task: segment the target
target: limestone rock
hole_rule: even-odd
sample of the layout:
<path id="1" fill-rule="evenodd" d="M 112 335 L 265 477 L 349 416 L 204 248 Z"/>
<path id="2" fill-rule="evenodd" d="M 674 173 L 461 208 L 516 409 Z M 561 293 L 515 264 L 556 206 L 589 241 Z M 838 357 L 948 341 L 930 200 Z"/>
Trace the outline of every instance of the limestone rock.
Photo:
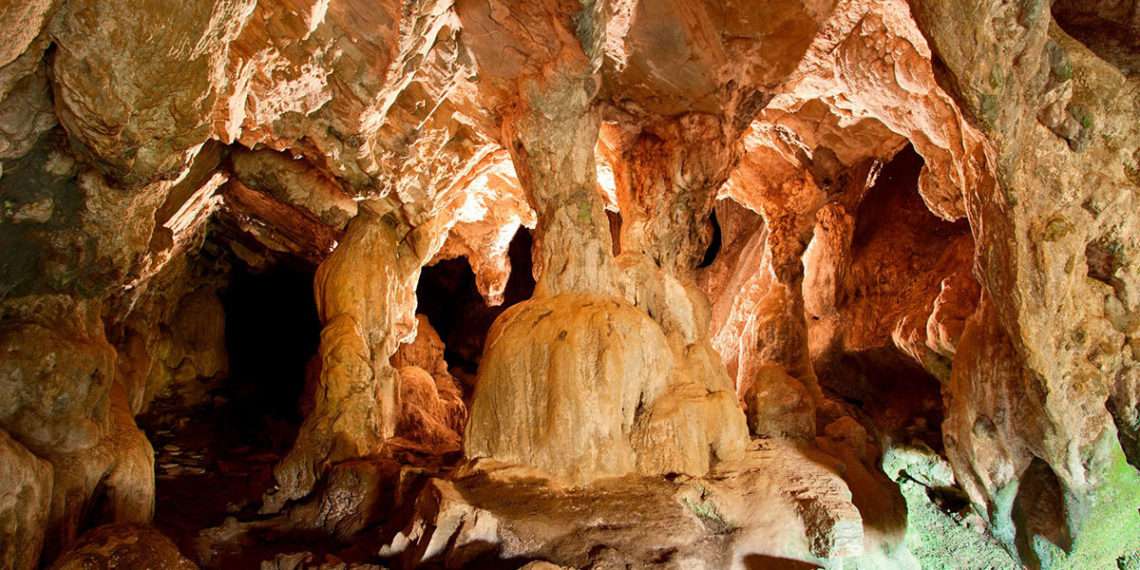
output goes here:
<path id="1" fill-rule="evenodd" d="M 77 303 L 64 296 L 40 298 L 12 308 L 5 316 L 1 345 L 4 358 L 0 359 L 0 386 L 5 404 L 0 416 L 0 421 L 7 432 L 37 454 L 67 453 L 93 447 L 104 437 L 109 428 L 109 393 L 114 374 L 114 350 L 107 342 L 99 322 L 99 307 L 86 303 Z"/>
<path id="2" fill-rule="evenodd" d="M 399 416 L 394 433 L 405 439 L 439 450 L 458 450 L 461 446 L 460 437 L 466 414 L 466 410 L 454 381 L 442 383 L 418 366 L 408 366 L 398 369 L 399 379 L 398 398 Z"/>
<path id="3" fill-rule="evenodd" d="M 291 554 L 278 554 L 271 560 L 261 561 L 260 570 L 383 570 L 380 566 L 369 564 L 360 564 L 331 561 L 318 564 L 314 560 L 315 556 L 310 552 L 300 552 Z"/>
<path id="4" fill-rule="evenodd" d="M 397 496 L 396 482 L 399 477 L 400 465 L 393 460 L 379 457 L 346 460 L 331 468 L 320 490 L 304 503 L 290 510 L 287 519 L 279 524 L 283 527 L 293 529 L 320 530 L 347 541 L 362 530 L 379 522 L 387 511 L 394 507 Z"/>
<path id="5" fill-rule="evenodd" d="M 68 5 L 52 30 L 57 47 L 53 70 L 57 114 L 73 141 L 92 159 L 103 165 L 114 178 L 131 187 L 177 176 L 211 134 L 213 108 L 228 82 L 224 73 L 225 53 L 256 5 L 248 0 L 228 2 L 165 2 L 160 0 L 140 7 L 123 1 Z M 153 29 L 168 30 L 156 38 Z M 133 54 L 130 58 L 119 58 L 120 52 Z M 116 22 L 115 26 L 101 25 L 109 21 Z"/>
<path id="6" fill-rule="evenodd" d="M 778 366 L 768 366 L 760 369 L 743 396 L 744 403 L 751 433 L 766 436 L 784 436 L 796 438 L 813 438 L 815 433 L 814 409 L 812 405 L 812 396 L 798 381 L 791 377 Z"/>
<path id="7" fill-rule="evenodd" d="M 864 553 L 861 517 L 844 482 L 825 466 L 833 460 L 823 455 L 806 455 L 785 442 L 754 443 L 735 459 L 720 463 L 706 478 L 669 481 L 659 478 L 628 477 L 608 479 L 580 489 L 553 488 L 534 478 L 532 472 L 510 468 L 484 470 L 448 481 L 433 479 L 417 498 L 414 513 L 406 525 L 380 553 L 402 567 L 430 564 L 453 567 L 504 560 L 533 560 L 570 567 L 625 565 L 642 568 L 723 568 L 751 557 L 818 562 L 822 557 L 837 561 Z"/>
<path id="8" fill-rule="evenodd" d="M 917 472 L 901 484 L 911 495 L 966 496 L 970 504 L 941 519 L 990 532 L 1025 566 L 1111 567 L 1140 546 L 1131 532 L 1140 460 L 1140 122 L 1140 9 L 1134 1 L 842 0 L 463 0 L 104 0 L 0 1 L 0 415 L 2 469 L 31 499 L 0 503 L 3 564 L 24 567 L 51 560 L 89 526 L 114 521 L 147 522 L 155 506 L 154 452 L 132 418 L 162 394 L 199 404 L 227 373 L 226 314 L 216 295 L 238 263 L 260 270 L 283 260 L 319 265 L 314 296 L 323 329 L 299 433 L 262 505 L 278 517 L 229 522 L 215 530 L 253 541 L 284 531 L 330 535 L 364 550 L 360 531 L 420 497 L 402 540 L 403 562 L 459 566 L 507 557 L 572 567 L 825 565 L 911 567 L 905 502 L 880 465 Z M 472 342 L 457 346 L 414 318 L 422 266 L 464 256 L 487 306 L 517 301 L 505 292 L 512 271 L 531 271 L 535 294 L 501 314 L 479 359 L 483 322 L 461 323 Z M 349 566 L 306 544 L 269 560 L 270 567 Z M 458 387 L 443 353 L 480 365 L 476 383 Z M 507 253 L 521 227 L 534 229 L 530 265 Z M 8 540 L 27 542 L 29 551 L 10 556 Z M 135 539 L 109 531 L 97 541 Z M 469 423 L 462 389 L 472 388 Z"/>
<path id="9" fill-rule="evenodd" d="M 31 2 L 7 4 L 0 13 L 0 18 L 4 23 L 5 35 L 11 40 L 0 53 L 0 67 L 7 66 L 20 56 L 33 42 L 44 26 L 55 5 L 52 0 L 40 0 Z"/>
<path id="10" fill-rule="evenodd" d="M 485 457 L 505 462 L 531 465 L 576 483 L 587 482 L 600 477 L 621 475 L 635 471 L 637 459 L 631 440 L 641 408 L 648 409 L 665 390 L 674 365 L 663 334 L 650 318 L 630 306 L 605 297 L 582 295 L 561 295 L 517 304 L 499 317 L 489 334 L 465 438 L 465 454 L 471 458 Z"/>
<path id="11" fill-rule="evenodd" d="M 392 365 L 399 373 L 398 406 L 400 416 L 397 421 L 396 434 L 409 441 L 440 451 L 453 451 L 461 448 L 462 433 L 466 424 L 468 411 L 460 387 L 449 371 L 447 363 L 444 359 L 444 344 L 426 317 L 422 315 L 417 315 L 416 337 L 412 342 L 401 345 L 391 359 Z"/>
<path id="12" fill-rule="evenodd" d="M 463 205 L 458 208 L 457 221 L 443 246 L 433 262 L 462 256 L 468 260 L 476 277 L 476 284 L 489 306 L 501 304 L 506 286 L 512 270 L 508 253 L 511 241 L 521 227 L 533 229 L 537 222 L 535 213 L 523 194 L 508 153 L 502 151 L 487 157 L 472 175 Z"/>
<path id="13" fill-rule="evenodd" d="M 222 189 L 225 207 L 223 211 L 231 215 L 239 232 L 249 235 L 262 246 L 273 252 L 299 256 L 313 263 L 319 263 L 336 247 L 338 235 L 336 231 L 304 214 L 301 210 L 280 202 L 264 193 L 253 190 L 237 180 L 232 180 Z"/>
<path id="14" fill-rule="evenodd" d="M 6 175 L 0 178 L 0 192 L 11 205 L 0 224 L 0 238 L 6 243 L 24 243 L 19 255 L 6 257 L 3 289 L 6 295 L 35 295 L 47 293 L 73 293 L 82 298 L 103 297 L 137 284 L 147 269 L 146 258 L 156 226 L 156 213 L 174 182 L 158 182 L 130 191 L 114 188 L 99 171 L 86 167 L 73 156 L 58 128 L 40 137 L 33 148 L 17 160 L 5 163 Z"/>
<path id="15" fill-rule="evenodd" d="M 110 425 L 107 433 L 99 443 L 91 448 L 69 452 L 50 452 L 45 454 L 53 466 L 55 476 L 45 555 L 49 559 L 73 543 L 83 528 L 84 519 L 98 523 L 129 523 L 146 524 L 150 522 L 155 509 L 155 466 L 153 449 L 146 437 L 136 425 L 124 390 L 116 383 L 110 393 Z M 92 500 L 100 496 L 106 498 L 99 507 L 103 510 L 93 512 Z"/>
<path id="16" fill-rule="evenodd" d="M 435 379 L 450 379 L 451 377 L 444 355 L 445 346 L 443 341 L 426 316 L 418 313 L 415 317 L 416 321 L 415 336 L 411 341 L 401 344 L 391 359 L 391 365 L 397 369 L 409 366 L 416 366 L 429 373 Z"/>
<path id="17" fill-rule="evenodd" d="M 39 554 L 43 544 L 51 500 L 53 479 L 51 465 L 38 458 L 4 432 L 0 431 L 0 480 L 5 481 L 5 489 L 0 495 L 0 536 L 3 545 L 0 549 L 0 563 L 14 570 L 30 570 L 38 567 Z"/>
<path id="18" fill-rule="evenodd" d="M 198 567 L 183 556 L 169 539 L 153 528 L 140 525 L 119 524 L 99 527 L 85 534 L 75 546 L 56 561 L 50 568 L 61 570 L 78 570 L 82 569 L 109 570 L 117 568 L 168 568 L 176 570 L 193 570 Z"/>
<path id="19" fill-rule="evenodd" d="M 105 339 L 96 304 L 74 302 L 65 296 L 36 298 L 6 307 L 3 386 L 8 407 L 0 418 L 5 430 L 35 454 L 51 462 L 53 473 L 51 509 L 47 522 L 46 559 L 74 540 L 82 518 L 97 490 L 106 494 L 105 511 L 91 514 L 91 520 L 148 522 L 154 510 L 153 452 L 148 441 L 135 424 L 125 389 L 114 381 L 115 351 Z M 24 383 L 23 378 L 36 378 L 34 382 Z"/>
<path id="20" fill-rule="evenodd" d="M 179 257 L 152 281 L 136 302 L 127 319 L 109 332 L 118 353 L 117 369 L 119 382 L 125 387 L 133 412 L 142 413 L 157 396 L 175 396 L 188 406 L 202 403 L 211 389 L 228 374 L 229 367 L 225 331 L 225 313 L 216 292 L 219 285 L 217 275 L 195 268 L 196 262 Z"/>
<path id="21" fill-rule="evenodd" d="M 994 180 L 969 189 L 965 195 L 975 235 L 983 303 L 968 325 L 955 360 L 946 434 L 948 454 L 974 504 L 1001 504 L 990 518 L 1009 549 L 1034 565 L 1046 554 L 1027 542 L 1012 539 L 1012 510 L 1023 504 L 1000 496 L 1022 473 L 1048 483 L 1041 502 L 1092 505 L 1090 493 L 1119 456 L 1115 423 L 1102 404 L 1112 389 L 1108 382 L 1131 368 L 1131 357 L 1121 351 L 1126 341 L 1103 312 L 1106 291 L 1096 252 L 1110 241 L 1119 253 L 1108 273 L 1116 274 L 1133 263 L 1133 239 L 1134 217 L 1123 214 L 1135 197 L 1135 184 L 1125 170 L 1130 147 L 1135 146 L 1136 82 L 1120 59 L 1093 51 L 1058 27 L 1044 6 L 1028 6 L 1006 14 L 986 7 L 977 16 L 989 26 L 1011 26 L 1017 34 L 982 33 L 969 43 L 958 40 L 986 26 L 942 19 L 950 8 L 945 2 L 915 5 L 915 19 L 938 56 L 946 63 L 964 105 L 993 142 Z M 1082 119 L 1076 142 L 1061 138 L 1037 119 L 1046 106 L 1056 103 L 1055 90 L 1072 86 L 1071 106 Z M 1077 530 L 1092 510 L 1074 506 L 1047 526 Z M 1125 314 L 1136 308 L 1123 280 L 1111 288 Z M 961 402 L 989 392 L 983 408 L 973 409 Z M 1003 354 L 1008 360 L 1000 368 L 981 364 Z M 1046 531 L 1041 538 L 1054 542 L 1058 537 Z M 1002 77 L 1000 84 L 989 82 L 988 77 Z"/>
<path id="22" fill-rule="evenodd" d="M 265 150 L 251 152 L 239 150 L 230 155 L 236 176 L 247 186 L 273 195 L 278 201 L 297 207 L 322 223 L 338 230 L 343 228 L 357 212 L 357 205 L 338 186 L 336 182 L 302 160 L 294 159 L 277 152 Z"/>
<path id="23" fill-rule="evenodd" d="M 276 512 L 288 501 L 306 496 L 329 465 L 342 460 L 367 456 L 377 451 L 385 439 L 394 435 L 398 419 L 399 383 L 397 371 L 388 362 L 401 342 L 415 333 L 413 284 L 418 278 L 421 266 L 435 251 L 416 251 L 416 243 L 401 240 L 396 233 L 399 226 L 392 215 L 382 217 L 365 209 L 349 225 L 344 241 L 318 269 L 314 288 L 322 324 L 320 380 L 313 411 L 307 417 L 292 451 L 274 471 L 280 488 L 266 497 L 265 511 Z"/>

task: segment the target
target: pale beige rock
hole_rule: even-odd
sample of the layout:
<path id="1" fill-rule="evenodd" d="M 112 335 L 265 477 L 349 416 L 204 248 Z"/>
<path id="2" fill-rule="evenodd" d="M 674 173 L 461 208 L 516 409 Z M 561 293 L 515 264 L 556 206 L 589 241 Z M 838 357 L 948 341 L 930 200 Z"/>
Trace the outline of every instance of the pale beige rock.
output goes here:
<path id="1" fill-rule="evenodd" d="M 812 395 L 795 379 L 789 376 L 783 369 L 776 365 L 768 365 L 760 368 L 753 377 L 752 382 L 742 396 L 751 434 L 773 437 L 786 437 L 809 440 L 814 437 L 816 429 L 814 408 Z"/>
<path id="2" fill-rule="evenodd" d="M 526 302 L 509 309 L 496 322 L 488 338 L 465 439 L 466 456 L 534 466 L 558 478 L 577 484 L 633 472 L 702 474 L 709 470 L 711 457 L 729 458 L 740 451 L 743 443 L 743 421 L 725 377 L 721 382 L 693 372 L 716 370 L 710 355 L 677 361 L 665 335 L 651 318 L 629 305 L 603 296 L 562 295 Z"/>
<path id="3" fill-rule="evenodd" d="M 401 342 L 409 340 L 416 330 L 414 287 L 423 264 L 438 250 L 447 229 L 426 228 L 423 233 L 412 233 L 390 212 L 381 216 L 366 206 L 350 224 L 342 243 L 318 269 L 314 284 L 318 311 L 323 324 L 320 347 L 321 368 L 313 411 L 307 416 L 290 454 L 276 467 L 275 474 L 279 487 L 265 497 L 264 512 L 278 512 L 288 501 L 298 499 L 309 493 L 327 467 L 339 461 L 366 456 L 378 451 L 385 440 L 395 434 L 398 419 L 399 375 L 389 362 Z M 426 246 L 418 238 L 431 242 Z"/>
<path id="4" fill-rule="evenodd" d="M 544 561 L 535 561 L 527 564 L 520 568 L 520 570 L 567 570 L 567 567 L 557 565 Z"/>
<path id="5" fill-rule="evenodd" d="M 653 321 L 633 307 L 607 297 L 584 295 L 561 295 L 517 304 L 497 319 L 488 336 L 464 443 L 466 456 L 534 466 L 577 484 L 601 477 L 621 475 L 635 471 L 637 458 L 630 439 L 636 428 L 639 408 L 649 408 L 665 389 L 675 366 L 663 334 Z"/>
<path id="6" fill-rule="evenodd" d="M 763 561 L 801 560 L 817 563 L 824 558 L 836 561 L 865 554 L 862 520 L 845 483 L 832 470 L 835 460 L 819 453 L 806 454 L 789 443 L 774 440 L 754 442 L 740 457 L 719 464 L 706 478 L 670 480 L 634 476 L 603 480 L 582 489 L 566 489 L 548 486 L 528 471 L 490 466 L 473 474 L 462 474 L 452 480 L 432 479 L 418 497 L 410 520 L 380 554 L 407 567 L 430 563 L 456 568 L 475 562 L 491 564 L 500 560 L 537 560 L 570 567 L 701 568 L 728 568 Z"/>
<path id="7" fill-rule="evenodd" d="M 68 453 L 62 452 L 46 453 L 45 457 L 51 462 L 55 474 L 52 504 L 44 553 L 45 559 L 50 559 L 73 543 L 85 522 L 104 523 L 129 523 L 148 524 L 153 516 L 155 505 L 154 452 L 146 436 L 136 425 L 124 390 L 116 383 L 110 391 L 110 424 L 106 436 L 94 447 Z M 103 495 L 102 512 L 91 512 L 93 498 Z"/>
<path id="8" fill-rule="evenodd" d="M 136 427 L 125 390 L 114 381 L 115 352 L 105 338 L 97 304 L 76 302 L 64 296 L 27 299 L 5 306 L 2 387 L 7 405 L 0 417 L 4 429 L 36 455 L 48 461 L 52 466 L 51 507 L 46 522 L 44 560 L 49 560 L 74 540 L 85 512 L 89 520 L 99 522 L 149 522 L 154 506 L 153 451 L 145 436 Z M 91 500 L 98 490 L 106 497 L 103 512 L 90 512 Z"/>
<path id="9" fill-rule="evenodd" d="M 674 279 L 663 291 L 652 285 L 638 291 L 642 279 L 658 276 L 644 268 L 628 279 L 619 273 L 629 270 L 615 263 L 608 221 L 599 194 L 594 153 L 599 124 L 597 114 L 590 106 L 597 78 L 590 73 L 586 56 L 574 46 L 556 51 L 544 46 L 527 58 L 495 61 L 486 96 L 503 97 L 500 84 L 519 83 L 525 102 L 504 117 L 503 137 L 529 201 L 540 215 L 535 235 L 536 298 L 506 312 L 492 330 L 479 375 L 465 446 L 468 456 L 533 466 L 576 484 L 635 471 L 703 473 L 709 469 L 710 453 L 728 457 L 742 448 L 744 425 L 715 359 L 708 359 L 702 322 L 688 291 Z M 466 24 L 510 36 L 532 36 L 515 22 L 473 8 L 459 13 Z M 718 156 L 710 168 L 695 166 L 691 177 L 704 181 L 694 193 L 711 208 L 713 169 L 728 170 Z M 689 229 L 680 221 L 653 233 L 646 246 L 664 254 L 669 236 Z M 687 307 L 659 316 L 660 324 L 620 300 L 619 293 L 649 314 L 679 296 Z M 532 375 L 540 376 L 525 407 L 516 408 L 518 387 Z M 717 130 L 719 122 L 695 117 L 677 132 Z M 563 22 L 555 18 L 543 24 L 562 42 L 567 37 Z M 549 79 L 534 72 L 534 66 L 556 67 L 561 74 Z M 646 162 L 649 171 L 675 164 L 678 158 Z M 488 64 L 484 46 L 477 42 L 472 49 L 483 64 Z M 669 205 L 661 207 L 661 220 L 669 219 L 679 208 Z M 553 10 L 544 3 L 527 10 L 527 16 Z M 693 254 L 688 250 L 678 257 L 683 267 Z M 711 419 L 722 414 L 730 419 L 723 425 Z M 644 418 L 634 417 L 639 404 L 645 407 Z M 633 257 L 627 266 L 639 268 L 642 262 Z M 644 215 L 657 220 L 657 207 Z M 682 191 L 678 204 L 690 199 Z"/>
<path id="10" fill-rule="evenodd" d="M 747 437 L 747 428 L 733 389 L 732 380 L 726 373 L 718 354 L 713 350 L 708 337 L 710 310 L 704 294 L 695 287 L 684 269 L 678 277 L 670 271 L 657 268 L 645 255 L 624 252 L 616 261 L 627 279 L 626 296 L 658 323 L 666 338 L 676 364 L 665 393 L 653 405 L 635 439 L 639 452 L 640 471 L 648 473 L 674 471 L 699 474 L 711 467 L 712 456 L 705 452 L 711 448 L 719 459 L 731 458 L 743 450 Z M 659 454 L 651 450 L 662 445 L 678 450 L 685 459 L 681 463 L 669 454 Z"/>

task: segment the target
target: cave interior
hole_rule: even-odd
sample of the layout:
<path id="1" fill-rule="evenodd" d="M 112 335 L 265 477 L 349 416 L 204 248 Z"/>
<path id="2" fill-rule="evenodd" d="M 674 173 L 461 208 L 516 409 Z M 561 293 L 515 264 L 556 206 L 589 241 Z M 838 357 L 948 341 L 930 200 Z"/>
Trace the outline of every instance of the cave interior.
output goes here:
<path id="1" fill-rule="evenodd" d="M 1140 568 L 1140 81 L 1140 1 L 1116 0 L 998 3 L 981 0 L 594 0 L 338 0 L 16 1 L 0 9 L 0 88 L 0 514 L 0 568 L 350 570 L 389 568 L 619 569 L 743 569 Z"/>

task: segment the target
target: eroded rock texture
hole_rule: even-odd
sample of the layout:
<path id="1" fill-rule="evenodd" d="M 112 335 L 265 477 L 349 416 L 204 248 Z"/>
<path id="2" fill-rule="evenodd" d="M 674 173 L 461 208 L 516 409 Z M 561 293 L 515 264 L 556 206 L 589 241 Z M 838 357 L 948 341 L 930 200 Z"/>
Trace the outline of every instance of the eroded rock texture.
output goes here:
<path id="1" fill-rule="evenodd" d="M 52 567 L 60 570 L 131 568 L 169 568 L 179 570 L 192 570 L 198 567 L 183 556 L 172 542 L 155 529 L 141 525 L 117 524 L 99 527 L 85 534 L 73 548 L 59 558 Z"/>
<path id="2" fill-rule="evenodd" d="M 0 566 L 24 568 L 97 564 L 329 568 L 507 563 L 515 567 L 761 567 L 802 564 L 840 567 L 1132 567 L 1139 549 L 1140 465 L 1140 44 L 1140 5 L 1129 1 L 837 0 L 370 0 L 15 0 L 0 7 L 0 351 Z M 255 275 L 274 314 L 299 316 L 244 323 L 242 279 Z"/>

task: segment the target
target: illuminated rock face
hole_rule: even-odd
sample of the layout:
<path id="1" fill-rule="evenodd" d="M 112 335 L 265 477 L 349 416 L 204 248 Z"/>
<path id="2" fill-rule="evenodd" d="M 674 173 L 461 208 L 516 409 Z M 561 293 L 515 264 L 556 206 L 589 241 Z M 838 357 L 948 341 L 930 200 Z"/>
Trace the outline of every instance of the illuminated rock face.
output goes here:
<path id="1" fill-rule="evenodd" d="M 193 562 L 209 567 L 262 562 L 226 556 L 265 552 L 274 568 L 322 563 L 268 540 L 296 531 L 387 545 L 381 552 L 343 551 L 340 560 L 411 565 L 513 558 L 565 566 L 763 565 L 777 559 L 883 568 L 946 564 L 946 552 L 978 552 L 977 566 L 1127 567 L 1139 539 L 1134 513 L 1140 499 L 1140 89 L 1139 6 L 1134 2 L 930 0 L 595 0 L 192 0 L 102 1 L 16 0 L 0 10 L 0 339 L 0 567 L 35 568 L 127 542 L 172 564 L 186 564 L 147 523 L 153 521 Z M 277 275 L 284 268 L 312 284 L 253 327 L 238 327 L 237 275 Z M 308 339 L 246 363 L 245 346 L 284 337 L 262 330 L 304 312 Z M 680 529 L 669 546 L 615 528 Z M 548 509 L 541 518 L 509 501 L 513 490 Z M 632 496 L 645 500 L 644 519 L 622 512 Z M 745 508 L 754 503 L 773 507 L 767 518 Z"/>

